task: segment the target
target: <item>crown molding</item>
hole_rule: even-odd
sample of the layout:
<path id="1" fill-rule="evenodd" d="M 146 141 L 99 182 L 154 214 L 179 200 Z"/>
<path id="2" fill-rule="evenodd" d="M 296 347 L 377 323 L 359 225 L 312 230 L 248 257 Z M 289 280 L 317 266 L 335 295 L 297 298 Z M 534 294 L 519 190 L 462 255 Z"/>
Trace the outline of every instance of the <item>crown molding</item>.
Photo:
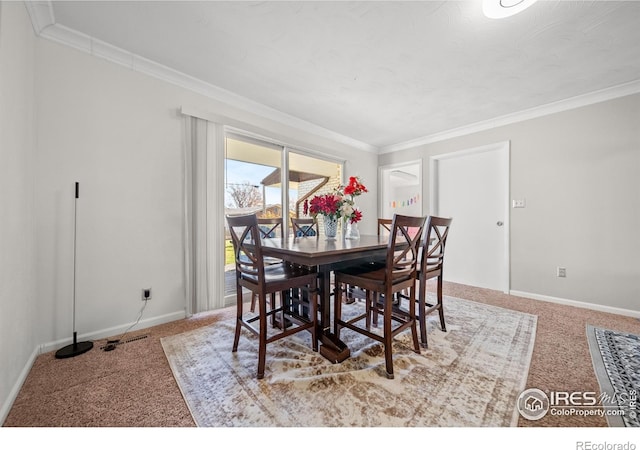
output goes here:
<path id="1" fill-rule="evenodd" d="M 56 23 L 51 2 L 47 1 L 25 1 L 36 34 L 41 37 L 103 59 L 127 68 L 197 93 L 212 99 L 270 120 L 278 122 L 284 125 L 364 151 L 377 154 L 379 148 L 332 131 L 291 115 L 287 114 L 198 79 L 100 40 L 96 39 L 91 36 Z"/>
<path id="2" fill-rule="evenodd" d="M 470 134 L 544 116 L 598 103 L 634 94 L 640 93 L 640 79 L 631 82 L 547 104 L 480 122 L 434 134 L 425 136 L 412 140 L 379 148 L 379 154 L 395 152 Z"/>
<path id="3" fill-rule="evenodd" d="M 55 20 L 51 1 L 27 1 L 25 0 L 24 3 L 30 17 L 34 31 L 37 35 L 41 34 L 43 30 L 52 25 L 55 24 Z"/>
<path id="4" fill-rule="evenodd" d="M 382 147 L 377 147 L 335 132 L 241 96 L 178 71 L 56 23 L 51 0 L 36 1 L 24 0 L 25 5 L 30 16 L 35 33 L 39 36 L 57 43 L 70 47 L 155 78 L 197 93 L 264 118 L 364 151 L 377 154 L 391 153 L 524 121 L 633 94 L 640 93 L 640 80 L 635 80 L 627 83 L 521 111 L 403 142 Z"/>

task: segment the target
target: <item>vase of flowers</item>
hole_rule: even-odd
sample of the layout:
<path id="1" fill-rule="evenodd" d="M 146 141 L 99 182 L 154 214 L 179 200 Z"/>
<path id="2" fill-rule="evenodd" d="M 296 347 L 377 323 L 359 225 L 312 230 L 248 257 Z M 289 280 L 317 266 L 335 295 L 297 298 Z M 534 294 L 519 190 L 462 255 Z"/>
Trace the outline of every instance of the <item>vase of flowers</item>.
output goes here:
<path id="1" fill-rule="evenodd" d="M 319 215 L 324 216 L 325 236 L 329 239 L 335 238 L 337 234 L 337 224 L 340 219 L 344 221 L 343 226 L 349 225 L 353 226 L 362 219 L 362 212 L 355 207 L 355 197 L 367 191 L 367 189 L 361 182 L 358 177 L 349 177 L 349 183 L 345 186 L 340 186 L 331 193 L 314 196 L 309 202 L 305 201 L 304 208 L 305 214 L 309 213 L 315 218 Z M 359 238 L 356 225 L 354 237 L 350 237 L 343 227 L 344 238 Z"/>
<path id="2" fill-rule="evenodd" d="M 355 207 L 355 197 L 360 195 L 365 192 L 367 192 L 367 188 L 361 183 L 358 177 L 349 177 L 349 183 L 344 188 L 344 194 L 349 197 L 348 203 L 351 205 L 353 211 L 350 215 L 346 215 L 345 220 L 347 227 L 345 238 L 348 239 L 359 239 L 360 236 L 358 228 L 358 222 L 362 219 L 362 214 L 360 210 Z"/>
<path id="3" fill-rule="evenodd" d="M 324 223 L 324 227 L 325 235 L 327 239 L 335 239 L 337 235 L 338 224 L 338 220 L 336 218 L 326 217 L 325 216 Z"/>

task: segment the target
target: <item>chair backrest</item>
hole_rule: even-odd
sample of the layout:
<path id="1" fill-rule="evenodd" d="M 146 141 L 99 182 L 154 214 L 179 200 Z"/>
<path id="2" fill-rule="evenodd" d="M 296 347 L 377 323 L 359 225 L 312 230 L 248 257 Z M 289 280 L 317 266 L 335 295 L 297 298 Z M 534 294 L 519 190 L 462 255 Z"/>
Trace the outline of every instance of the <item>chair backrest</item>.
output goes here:
<path id="1" fill-rule="evenodd" d="M 392 219 L 390 219 L 378 218 L 377 222 L 378 224 L 378 231 L 377 229 L 378 236 L 385 234 L 387 235 L 391 233 Z"/>
<path id="2" fill-rule="evenodd" d="M 312 236 L 319 237 L 318 228 L 318 223 L 316 219 L 312 218 L 293 218 L 292 216 L 291 220 L 293 233 L 294 237 L 308 237 Z"/>
<path id="3" fill-rule="evenodd" d="M 255 214 L 250 215 L 236 216 L 227 216 L 227 221 L 234 249 L 234 254 L 236 269 L 236 276 L 241 279 L 243 275 L 257 278 L 259 283 L 264 282 L 264 261 L 262 256 L 261 237 L 261 233 L 258 224 L 258 220 Z"/>
<path id="4" fill-rule="evenodd" d="M 392 220 L 390 239 L 388 244 L 387 251 L 385 281 L 396 280 L 400 278 L 415 278 L 417 268 L 419 249 L 422 237 L 426 217 L 419 217 L 407 216 L 395 214 Z M 406 245 L 399 246 L 397 245 L 406 243 Z"/>
<path id="5" fill-rule="evenodd" d="M 445 246 L 452 221 L 452 218 L 445 218 L 433 216 L 428 216 L 426 223 L 424 237 L 422 245 L 422 254 L 420 264 L 420 272 L 427 274 L 430 272 L 441 272 L 442 270 L 445 251 Z"/>
<path id="6" fill-rule="evenodd" d="M 262 238 L 273 238 L 277 237 L 284 238 L 284 232 L 282 224 L 282 218 L 258 218 L 257 221 L 260 232 Z M 279 231 L 279 236 L 276 235 Z"/>

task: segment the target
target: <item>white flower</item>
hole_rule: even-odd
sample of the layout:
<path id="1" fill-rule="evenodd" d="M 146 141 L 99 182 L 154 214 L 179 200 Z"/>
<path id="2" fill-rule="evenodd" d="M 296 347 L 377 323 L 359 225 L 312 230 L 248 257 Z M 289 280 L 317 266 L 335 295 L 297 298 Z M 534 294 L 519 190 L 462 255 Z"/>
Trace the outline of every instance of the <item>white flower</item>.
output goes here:
<path id="1" fill-rule="evenodd" d="M 349 217 L 353 214 L 354 210 L 353 205 L 347 202 L 343 202 L 343 203 L 341 207 L 341 215 L 344 217 Z"/>

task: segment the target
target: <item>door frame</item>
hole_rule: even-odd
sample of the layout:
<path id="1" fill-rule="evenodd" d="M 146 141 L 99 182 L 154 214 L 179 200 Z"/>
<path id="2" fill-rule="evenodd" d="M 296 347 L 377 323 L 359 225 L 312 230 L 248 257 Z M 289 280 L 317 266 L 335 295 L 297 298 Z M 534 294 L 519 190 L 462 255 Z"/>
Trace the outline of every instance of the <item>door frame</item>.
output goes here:
<path id="1" fill-rule="evenodd" d="M 503 226 L 505 230 L 504 237 L 504 249 L 503 260 L 506 273 L 503 273 L 503 284 L 500 289 L 508 295 L 510 291 L 510 182 L 510 141 L 503 141 L 495 143 L 477 147 L 431 156 L 429 160 L 430 195 L 429 210 L 431 215 L 438 215 L 438 201 L 439 197 L 438 186 L 438 166 L 440 161 L 448 159 L 459 158 L 480 153 L 496 151 L 503 159 L 506 169 L 502 182 L 502 188 L 507 200 L 504 205 L 504 222 Z"/>
<path id="2" fill-rule="evenodd" d="M 424 195 L 423 176 L 423 160 L 421 157 L 420 159 L 383 165 L 378 167 L 378 217 L 383 217 L 384 204 L 385 200 L 384 193 L 388 188 L 385 184 L 384 173 L 387 171 L 398 169 L 409 166 L 418 166 L 418 181 L 420 197 L 419 201 L 420 209 L 420 215 L 422 215 L 424 210 L 423 193 Z"/>

